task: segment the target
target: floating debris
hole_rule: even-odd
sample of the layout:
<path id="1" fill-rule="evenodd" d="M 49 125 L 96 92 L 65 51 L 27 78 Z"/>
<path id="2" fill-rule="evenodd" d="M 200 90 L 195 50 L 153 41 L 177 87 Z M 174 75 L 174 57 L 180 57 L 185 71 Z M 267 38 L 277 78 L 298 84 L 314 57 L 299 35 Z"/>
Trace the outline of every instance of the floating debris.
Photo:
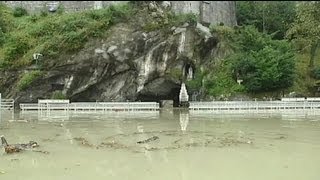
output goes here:
<path id="1" fill-rule="evenodd" d="M 141 144 L 147 143 L 153 141 L 154 141 L 160 138 L 158 136 L 154 136 L 152 137 L 142 141 L 139 141 L 136 143 Z"/>
<path id="2" fill-rule="evenodd" d="M 99 145 L 96 147 L 99 148 L 104 147 L 118 149 L 127 149 L 130 147 L 128 146 L 114 142 L 114 141 L 111 142 L 103 142 Z"/>
<path id="3" fill-rule="evenodd" d="M 150 151 L 154 151 L 159 150 L 159 148 L 155 148 L 154 147 L 150 148 L 145 148 L 145 150 Z"/>
<path id="4" fill-rule="evenodd" d="M 282 139 L 287 139 L 289 137 L 286 135 L 281 135 L 279 136 L 273 139 L 281 140 Z"/>
<path id="5" fill-rule="evenodd" d="M 133 152 L 140 153 L 147 151 L 172 150 L 187 148 L 204 147 L 225 147 L 243 145 L 252 145 L 254 141 L 252 138 L 247 137 L 243 136 L 239 137 L 237 133 L 232 133 L 230 132 L 218 135 L 211 133 L 213 132 L 191 131 L 184 132 L 176 131 L 154 131 L 150 132 L 136 132 L 129 134 L 119 134 L 115 135 L 105 138 L 105 142 L 100 143 L 97 147 L 97 149 L 102 148 L 124 149 L 129 150 Z M 152 137 L 146 139 L 141 141 L 135 141 L 135 139 L 141 139 L 141 135 L 147 135 L 152 133 Z M 143 144 L 158 140 L 162 140 L 155 143 L 148 144 L 148 147 L 136 145 L 138 144 Z"/>
<path id="6" fill-rule="evenodd" d="M 37 152 L 45 154 L 49 154 L 49 152 L 47 151 L 36 150 L 32 150 L 33 152 Z"/>
<path id="7" fill-rule="evenodd" d="M 252 146 L 254 143 L 254 139 L 251 138 L 244 135 L 239 136 L 237 132 L 231 133 L 233 132 L 220 133 L 197 131 L 188 131 L 184 132 L 178 131 L 152 131 L 148 132 L 136 132 L 125 134 L 117 134 L 104 138 L 102 142 L 97 145 L 92 144 L 86 139 L 82 137 L 76 137 L 72 139 L 79 142 L 79 145 L 83 146 L 92 147 L 98 149 L 106 148 L 115 149 L 119 149 L 128 150 L 135 153 L 142 153 L 146 151 L 176 150 L 181 149 L 187 148 L 206 147 L 217 147 L 221 148 L 242 145 L 248 145 Z M 151 138 L 147 138 L 144 140 L 138 140 L 147 135 Z M 157 143 L 149 143 L 157 140 Z M 147 144 L 147 146 L 142 146 L 142 144 Z"/>
<path id="8" fill-rule="evenodd" d="M 38 143 L 34 141 L 30 141 L 29 143 L 23 144 L 8 144 L 6 140 L 2 134 L 1 139 L 2 145 L 4 148 L 6 153 L 10 154 L 11 153 L 21 152 L 21 151 L 34 148 L 37 147 L 39 147 Z"/>

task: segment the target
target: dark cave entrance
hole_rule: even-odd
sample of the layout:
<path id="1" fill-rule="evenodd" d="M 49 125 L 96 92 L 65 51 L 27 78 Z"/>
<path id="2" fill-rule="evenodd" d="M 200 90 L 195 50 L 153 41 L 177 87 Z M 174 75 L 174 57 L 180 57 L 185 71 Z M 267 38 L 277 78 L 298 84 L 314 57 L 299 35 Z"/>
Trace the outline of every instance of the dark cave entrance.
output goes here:
<path id="1" fill-rule="evenodd" d="M 174 107 L 178 107 L 179 105 L 179 100 L 180 86 L 178 86 L 176 87 L 171 89 L 170 93 L 165 95 L 151 94 L 139 94 L 137 98 L 137 101 L 146 102 L 155 102 L 160 103 L 161 100 L 173 100 L 173 105 Z"/>
<path id="2" fill-rule="evenodd" d="M 60 90 L 61 92 L 64 88 L 65 84 L 53 83 L 51 85 L 51 91 L 55 91 Z"/>

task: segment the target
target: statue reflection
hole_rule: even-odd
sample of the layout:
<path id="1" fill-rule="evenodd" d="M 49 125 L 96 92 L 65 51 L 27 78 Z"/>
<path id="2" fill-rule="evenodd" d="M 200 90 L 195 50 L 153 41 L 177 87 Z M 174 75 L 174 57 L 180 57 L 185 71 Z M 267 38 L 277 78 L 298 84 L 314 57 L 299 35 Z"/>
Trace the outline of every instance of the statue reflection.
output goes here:
<path id="1" fill-rule="evenodd" d="M 70 113 L 67 111 L 56 111 L 50 110 L 52 111 L 46 110 L 42 111 L 38 110 L 40 111 L 20 111 L 19 118 L 21 118 L 30 121 L 58 121 L 63 122 L 70 119 Z"/>
<path id="2" fill-rule="evenodd" d="M 184 132 L 188 129 L 187 128 L 189 121 L 189 112 L 186 110 L 181 110 L 180 113 L 180 118 L 179 116 L 180 123 L 180 127 L 182 132 Z"/>

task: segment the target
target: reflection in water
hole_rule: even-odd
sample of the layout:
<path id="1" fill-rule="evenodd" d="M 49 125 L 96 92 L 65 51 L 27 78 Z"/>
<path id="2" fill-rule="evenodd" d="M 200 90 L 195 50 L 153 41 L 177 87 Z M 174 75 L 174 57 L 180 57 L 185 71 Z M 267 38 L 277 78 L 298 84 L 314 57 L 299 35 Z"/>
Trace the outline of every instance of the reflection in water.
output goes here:
<path id="1" fill-rule="evenodd" d="M 73 139 L 72 135 L 70 131 L 70 129 L 64 128 L 65 132 L 65 137 L 66 135 L 67 140 L 69 140 L 70 144 L 73 144 Z"/>
<path id="2" fill-rule="evenodd" d="M 180 115 L 179 119 L 180 121 L 181 131 L 185 132 L 187 128 L 189 121 L 189 112 L 185 110 L 186 111 L 180 111 Z"/>
<path id="3" fill-rule="evenodd" d="M 150 147 L 149 144 L 144 144 L 144 153 L 146 157 L 150 163 L 152 162 L 152 158 L 150 152 L 147 150 L 151 148 Z M 137 128 L 137 129 L 139 133 L 139 138 L 142 139 L 147 139 L 148 137 L 147 135 L 143 133 L 144 131 L 143 127 L 142 125 L 138 125 Z"/>
<path id="4" fill-rule="evenodd" d="M 65 121 L 72 120 L 70 121 L 82 119 L 89 120 L 95 120 L 104 119 L 107 117 L 113 117 L 111 118 L 115 120 L 118 119 L 132 119 L 141 117 L 142 118 L 148 117 L 152 119 L 157 119 L 159 115 L 159 111 L 142 111 L 132 112 L 134 111 L 116 112 L 113 111 L 109 112 L 98 112 L 82 111 L 84 112 L 78 111 L 79 112 L 60 111 L 20 111 L 18 119 L 23 119 L 31 121 L 36 121 L 34 120 L 43 121 Z M 118 129 L 121 131 L 121 128 Z"/>
<path id="5" fill-rule="evenodd" d="M 119 121 L 115 121 L 116 128 L 116 132 L 119 134 L 123 134 L 124 133 L 121 126 L 121 122 Z"/>
<path id="6" fill-rule="evenodd" d="M 312 180 L 318 180 L 319 176 L 320 156 L 320 115 L 312 112 L 294 116 L 294 113 L 233 114 L 220 114 L 209 112 L 197 112 L 178 110 L 173 112 L 163 111 L 149 112 L 83 113 L 85 112 L 62 114 L 51 112 L 50 116 L 31 112 L 16 114 L 13 122 L 11 114 L 3 114 L 0 124 L 0 132 L 8 138 L 8 142 L 16 143 L 34 140 L 40 144 L 39 150 L 49 151 L 51 154 L 45 154 L 27 151 L 22 153 L 11 155 L 0 153 L 0 173 L 0 178 L 8 180 L 22 179 L 26 180 L 41 179 L 51 180 L 58 179 L 78 180 L 85 179 L 108 179 L 121 180 L 125 179 L 140 180 L 156 180 L 169 179 L 180 180 L 184 179 L 193 180 L 209 180 L 213 178 L 221 180 L 233 179 L 246 180 L 268 180 L 272 179 L 295 180 L 307 179 Z M 145 143 L 139 144 L 136 142 L 148 139 L 155 136 L 160 137 Z"/>
<path id="7" fill-rule="evenodd" d="M 7 110 L 1 110 L 0 108 L 0 123 L 4 120 L 13 120 L 15 119 L 14 112 L 15 111 L 9 110 L 11 111 Z"/>

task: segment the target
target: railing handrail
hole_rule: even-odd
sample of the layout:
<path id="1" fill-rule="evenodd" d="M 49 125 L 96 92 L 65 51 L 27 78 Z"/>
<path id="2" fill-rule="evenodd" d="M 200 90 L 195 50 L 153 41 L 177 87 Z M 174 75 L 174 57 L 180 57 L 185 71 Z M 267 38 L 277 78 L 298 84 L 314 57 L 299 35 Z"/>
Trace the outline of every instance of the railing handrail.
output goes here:
<path id="1" fill-rule="evenodd" d="M 38 102 L 38 103 L 42 104 L 40 103 L 70 103 L 70 100 L 66 99 L 39 99 Z"/>
<path id="2" fill-rule="evenodd" d="M 320 102 L 314 101 L 213 101 L 207 102 L 209 101 L 205 102 L 190 102 L 190 104 L 189 108 L 192 109 L 217 109 L 215 110 L 224 109 L 271 109 L 275 109 L 294 108 L 300 108 L 298 109 L 304 108 L 302 109 L 309 108 L 320 108 Z"/>
<path id="3" fill-rule="evenodd" d="M 71 110 L 86 109 L 104 110 L 117 109 L 126 109 L 130 110 L 137 109 L 159 109 L 159 103 L 155 102 L 76 102 L 72 103 L 21 103 L 19 107 L 23 110 L 31 110 L 31 109 L 36 110 L 40 110 L 61 109 L 67 109 Z"/>
<path id="4" fill-rule="evenodd" d="M 15 101 L 14 99 L 1 99 L 0 105 L 0 109 L 14 109 L 14 105 Z"/>

